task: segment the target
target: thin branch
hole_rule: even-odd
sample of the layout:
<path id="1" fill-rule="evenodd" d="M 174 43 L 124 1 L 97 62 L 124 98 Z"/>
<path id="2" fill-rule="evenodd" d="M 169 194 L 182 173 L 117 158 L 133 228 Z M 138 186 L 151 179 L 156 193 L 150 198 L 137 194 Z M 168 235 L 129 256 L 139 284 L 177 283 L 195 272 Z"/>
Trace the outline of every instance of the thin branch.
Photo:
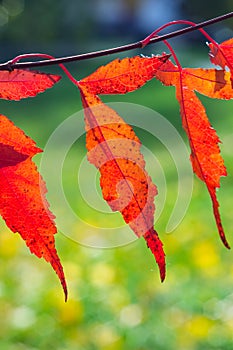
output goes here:
<path id="1" fill-rule="evenodd" d="M 64 57 L 51 59 L 47 59 L 42 61 L 12 63 L 13 60 L 0 64 L 0 70 L 12 70 L 18 68 L 29 68 L 47 66 L 54 65 L 71 62 L 85 60 L 98 57 L 110 55 L 122 52 L 144 47 L 143 40 L 137 42 L 117 47 L 88 53 L 71 56 Z M 233 12 L 228 13 L 199 23 L 194 26 L 190 26 L 158 37 L 152 38 L 148 44 L 152 44 L 175 37 L 179 36 L 184 34 L 222 21 L 233 17 Z"/>

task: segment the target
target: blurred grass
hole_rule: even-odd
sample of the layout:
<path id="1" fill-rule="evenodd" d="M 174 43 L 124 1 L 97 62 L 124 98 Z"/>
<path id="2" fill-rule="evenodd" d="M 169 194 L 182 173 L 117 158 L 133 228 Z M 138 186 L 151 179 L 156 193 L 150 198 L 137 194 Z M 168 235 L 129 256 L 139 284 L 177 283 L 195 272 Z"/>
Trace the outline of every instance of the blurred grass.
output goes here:
<path id="1" fill-rule="evenodd" d="M 57 278 L 50 267 L 30 254 L 18 235 L 14 235 L 1 222 L 0 249 L 0 343 L 2 349 L 11 350 L 75 350 L 146 350 L 150 349 L 163 350 L 197 350 L 232 349 L 233 333 L 233 277 L 232 252 L 224 249 L 220 242 L 212 215 L 211 204 L 204 186 L 199 180 L 195 180 L 191 204 L 183 221 L 172 234 L 164 234 L 166 225 L 176 194 L 176 169 L 172 167 L 167 155 L 158 143 L 153 143 L 153 150 L 162 161 L 163 169 L 168 180 L 167 184 L 168 198 L 165 209 L 156 225 L 164 244 L 167 257 L 167 280 L 161 285 L 153 257 L 142 239 L 123 247 L 105 250 L 84 247 L 67 238 L 60 233 L 56 236 L 57 248 L 66 273 L 70 296 L 66 305 L 63 301 L 63 296 Z M 35 140 L 40 147 L 44 147 L 51 133 L 61 122 L 81 108 L 78 91 L 64 78 L 56 87 L 34 98 L 18 102 L 1 101 L 1 113 L 6 115 Z M 222 187 L 218 193 L 224 225 L 231 245 L 233 244 L 232 231 L 232 200 L 233 190 L 232 183 L 233 173 L 232 152 L 233 136 L 232 101 L 216 101 L 201 97 L 206 107 L 211 120 L 223 141 L 222 152 L 230 175 L 222 180 Z M 137 103 L 154 109 L 168 118 L 183 136 L 178 108 L 173 88 L 162 87 L 160 83 L 153 81 L 137 92 L 122 96 L 109 96 L 103 100 Z M 99 216 L 84 203 L 77 188 L 76 173 L 72 173 L 72 165 L 78 165 L 85 153 L 85 140 L 81 137 L 80 144 L 75 145 L 69 156 L 67 169 L 71 171 L 64 172 L 63 179 L 66 193 L 73 208 L 79 211 L 80 216 L 91 221 L 100 220 Z M 93 63 L 81 64 L 80 75 L 84 76 L 95 68 Z M 139 132 L 143 143 L 149 148 L 152 140 L 146 133 Z M 100 217 L 111 225 L 115 214 Z M 78 231 L 82 228 L 77 225 L 74 229 Z"/>

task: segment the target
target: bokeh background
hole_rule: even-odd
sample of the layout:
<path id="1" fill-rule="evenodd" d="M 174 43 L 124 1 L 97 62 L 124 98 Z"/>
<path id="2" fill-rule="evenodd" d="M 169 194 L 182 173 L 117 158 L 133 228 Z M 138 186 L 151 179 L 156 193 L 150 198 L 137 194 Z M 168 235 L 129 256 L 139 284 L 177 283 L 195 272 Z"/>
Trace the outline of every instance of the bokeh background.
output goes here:
<path id="1" fill-rule="evenodd" d="M 167 208 L 155 225 L 165 246 L 168 273 L 166 281 L 161 285 L 155 263 L 143 240 L 138 240 L 124 247 L 105 250 L 84 247 L 58 232 L 56 239 L 57 248 L 65 269 L 69 290 L 69 300 L 65 304 L 58 280 L 49 265 L 31 255 L 18 235 L 10 232 L 2 221 L 0 224 L 0 348 L 5 350 L 122 350 L 146 350 L 150 349 L 167 350 L 209 350 L 216 349 L 229 350 L 233 348 L 233 254 L 221 245 L 212 215 L 210 200 L 203 184 L 195 178 L 192 200 L 185 217 L 177 229 L 170 234 L 165 233 L 166 224 L 173 204 L 177 187 L 177 174 L 162 146 L 146 134 L 139 131 L 143 143 L 160 158 L 167 180 Z M 204 20 L 232 11 L 232 0 L 213 1 L 131 0 L 63 1 L 2 0 L 0 8 L 1 61 L 4 61 L 24 52 L 43 52 L 58 56 L 63 56 L 116 46 L 141 39 L 158 26 L 174 19 Z M 1 113 L 6 115 L 35 140 L 40 147 L 44 147 L 53 130 L 66 118 L 81 108 L 79 96 L 75 88 L 65 77 L 57 86 L 33 99 L 17 102 L 1 101 Z M 233 165 L 232 160 L 233 134 L 232 101 L 214 101 L 200 96 L 206 107 L 208 114 L 222 141 L 221 149 L 228 169 L 228 177 L 221 180 L 222 186 L 218 193 L 222 216 L 229 241 L 233 245 L 232 197 L 233 193 Z M 164 87 L 158 82 L 152 81 L 136 92 L 123 96 L 108 96 L 103 100 L 108 101 L 137 103 L 154 109 L 170 120 L 185 140 L 173 88 Z M 190 67 L 210 67 L 204 38 L 198 33 L 193 33 L 171 41 L 182 63 Z M 108 57 L 80 63 L 74 63 L 67 65 L 77 78 L 82 78 L 114 57 Z M 85 217 L 86 205 L 79 205 L 75 175 L 71 172 L 64 172 L 64 181 L 72 205 Z M 224 40 L 232 36 L 233 22 L 229 20 L 206 29 L 217 40 Z M 76 166 L 85 154 L 85 140 L 83 136 L 68 160 Z M 161 53 L 165 48 L 161 43 L 144 49 L 143 54 Z M 59 73 L 58 67 L 50 67 L 49 71 Z M 136 51 L 128 52 L 128 56 L 136 55 Z M 92 221 L 99 218 L 93 214 Z"/>

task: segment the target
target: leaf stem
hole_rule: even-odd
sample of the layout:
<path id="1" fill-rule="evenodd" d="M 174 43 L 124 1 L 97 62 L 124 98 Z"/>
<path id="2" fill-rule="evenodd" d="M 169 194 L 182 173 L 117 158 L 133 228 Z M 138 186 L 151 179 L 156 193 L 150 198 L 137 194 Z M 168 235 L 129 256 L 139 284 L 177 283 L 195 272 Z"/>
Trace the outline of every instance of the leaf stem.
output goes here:
<path id="1" fill-rule="evenodd" d="M 183 20 L 176 20 L 167 23 L 158 28 L 154 31 L 142 41 L 144 47 L 150 43 L 151 39 L 157 36 L 158 36 L 157 33 L 166 28 L 173 25 L 182 24 L 190 25 L 193 27 L 194 27 L 200 31 L 207 39 L 208 40 L 216 46 L 218 45 L 217 43 L 204 29 L 200 28 L 196 28 L 196 23 L 191 21 Z M 165 40 L 164 41 L 165 43 Z"/>
<path id="2" fill-rule="evenodd" d="M 54 65 L 71 62 L 85 60 L 98 57 L 110 55 L 122 52 L 136 49 L 145 47 L 143 40 L 137 42 L 113 48 L 92 52 L 71 56 L 62 57 L 60 58 L 46 59 L 42 61 L 28 62 L 20 62 L 16 63 L 14 59 L 4 63 L 0 64 L 0 70 L 12 70 L 18 68 L 23 68 L 21 69 L 29 68 L 47 66 Z M 161 36 L 150 39 L 149 44 L 155 43 L 181 35 L 201 28 L 233 17 L 233 12 L 231 12 L 226 14 L 201 22 L 193 26 L 193 25 Z"/>
<path id="3" fill-rule="evenodd" d="M 175 52 L 170 44 L 167 40 L 164 40 L 165 45 L 167 46 L 171 53 L 177 66 L 178 66 L 180 72 L 182 71 L 182 67 L 180 63 L 176 54 L 175 53 Z"/>
<path id="4" fill-rule="evenodd" d="M 54 57 L 50 55 L 46 54 L 36 53 L 32 53 L 28 54 L 24 54 L 16 56 L 15 58 L 11 60 L 11 64 L 13 65 L 17 64 L 20 60 L 30 58 L 37 58 L 54 59 Z M 78 83 L 77 81 L 69 71 L 62 63 L 58 64 L 60 67 L 71 81 L 73 84 L 77 85 Z"/>

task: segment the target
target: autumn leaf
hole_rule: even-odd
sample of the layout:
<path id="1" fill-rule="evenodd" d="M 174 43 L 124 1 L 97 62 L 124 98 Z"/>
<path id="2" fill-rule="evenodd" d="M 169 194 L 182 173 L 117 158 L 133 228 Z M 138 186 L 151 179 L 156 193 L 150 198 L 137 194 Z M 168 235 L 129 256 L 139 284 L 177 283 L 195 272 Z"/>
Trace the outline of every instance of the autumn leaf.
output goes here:
<path id="1" fill-rule="evenodd" d="M 108 203 L 113 211 L 120 211 L 125 221 L 135 233 L 139 237 L 143 236 L 155 257 L 157 263 L 159 267 L 162 282 L 165 277 L 165 256 L 162 243 L 153 227 L 154 221 L 153 217 L 155 208 L 154 203 L 154 197 L 157 193 L 156 187 L 147 173 L 145 169 L 145 162 L 142 154 L 140 151 L 141 143 L 131 127 L 113 110 L 104 104 L 97 96 L 93 95 L 86 89 L 80 85 L 80 90 L 84 107 L 86 131 L 87 131 L 86 144 L 88 151 L 88 160 L 98 168 L 101 174 L 100 181 L 103 197 Z"/>
<path id="2" fill-rule="evenodd" d="M 230 73 L 224 70 L 211 69 L 195 68 L 184 68 L 182 74 L 183 72 L 183 79 L 184 83 L 190 90 L 194 90 L 202 94 L 211 98 L 224 99 L 228 100 L 233 98 L 233 91 L 231 81 L 231 77 Z"/>
<path id="3" fill-rule="evenodd" d="M 94 95 L 105 94 L 122 94 L 133 91 L 139 88 L 144 85 L 147 81 L 153 78 L 157 69 L 166 62 L 170 55 L 163 55 L 161 56 L 144 57 L 136 56 L 131 58 L 117 59 L 111 62 L 104 66 L 99 67 L 96 71 L 87 77 L 83 79 L 78 83 L 81 88 L 88 88 L 89 93 Z"/>
<path id="4" fill-rule="evenodd" d="M 62 78 L 59 76 L 35 71 L 25 70 L 16 69 L 12 71 L 0 71 L 0 98 L 10 100 L 18 100 L 29 97 L 33 97 L 39 93 L 44 91 L 52 86 Z"/>
<path id="5" fill-rule="evenodd" d="M 215 43 L 215 46 L 213 43 L 209 43 L 208 45 L 210 49 L 210 54 L 209 52 L 210 59 L 213 64 L 218 65 L 223 69 L 227 66 L 230 70 L 231 74 L 231 79 L 233 82 L 233 38 L 230 39 L 225 41 L 220 44 Z"/>
<path id="6" fill-rule="evenodd" d="M 65 295 L 65 299 L 67 299 L 67 289 L 63 269 L 56 251 L 55 246 L 54 234 L 57 232 L 53 219 L 53 215 L 48 211 L 48 204 L 45 198 L 46 188 L 45 184 L 37 171 L 36 165 L 32 161 L 32 157 L 41 151 L 30 138 L 26 136 L 23 132 L 4 116 L 0 114 L 0 181 L 1 185 L 0 190 L 1 194 L 0 205 L 0 212 L 8 227 L 14 232 L 18 232 L 21 236 L 33 254 L 40 258 L 43 257 L 46 261 L 50 263 L 60 279 Z"/>
<path id="7" fill-rule="evenodd" d="M 182 78 L 183 85 L 193 91 L 196 91 L 202 94 L 211 98 L 226 99 L 233 99 L 233 91 L 231 83 L 231 78 L 230 73 L 224 70 L 211 69 L 195 68 L 182 68 L 182 71 L 169 60 L 165 64 L 156 71 L 156 78 L 160 80 L 164 85 L 169 85 L 178 86 L 180 82 L 180 75 Z"/>
<path id="8" fill-rule="evenodd" d="M 226 239 L 222 225 L 219 210 L 219 204 L 216 195 L 216 188 L 220 188 L 220 177 L 227 175 L 223 160 L 220 154 L 220 150 L 218 144 L 220 141 L 215 131 L 212 127 L 207 117 L 204 106 L 195 94 L 193 90 L 195 90 L 210 97 L 223 98 L 233 98 L 233 93 L 230 81 L 230 74 L 224 71 L 197 69 L 187 69 L 175 66 L 171 61 L 167 61 L 156 74 L 156 78 L 162 81 L 166 85 L 172 85 L 176 87 L 176 96 L 180 106 L 183 126 L 188 136 L 191 149 L 191 160 L 194 171 L 201 180 L 205 182 L 212 201 L 214 214 L 220 237 L 225 246 L 229 249 L 229 245 Z"/>

